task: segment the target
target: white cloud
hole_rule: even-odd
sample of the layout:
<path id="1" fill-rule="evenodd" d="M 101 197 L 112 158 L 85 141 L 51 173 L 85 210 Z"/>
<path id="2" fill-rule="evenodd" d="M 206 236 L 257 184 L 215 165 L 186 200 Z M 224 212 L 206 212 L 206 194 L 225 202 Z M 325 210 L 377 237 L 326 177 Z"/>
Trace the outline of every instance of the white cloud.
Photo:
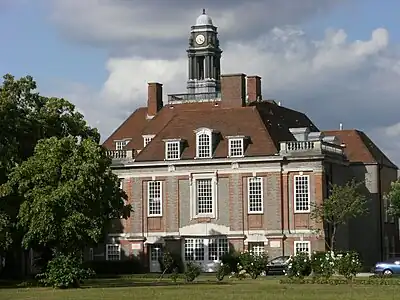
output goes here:
<path id="1" fill-rule="evenodd" d="M 223 49 L 222 73 L 243 73 L 262 76 L 264 98 L 277 98 L 283 105 L 306 112 L 320 129 L 335 129 L 343 122 L 345 128 L 357 128 L 367 132 L 396 162 L 400 163 L 400 155 L 397 150 L 400 146 L 396 139 L 400 127 L 397 109 L 400 90 L 400 53 L 393 51 L 389 42 L 389 32 L 384 28 L 378 28 L 371 32 L 370 38 L 364 41 L 350 40 L 344 29 L 328 29 L 321 40 L 314 41 L 296 24 L 315 15 L 321 10 L 329 9 L 335 1 L 318 1 L 319 7 L 314 0 L 303 1 L 301 6 L 298 1 L 290 1 L 290 5 L 285 6 L 279 1 L 256 1 L 248 7 L 251 17 L 241 17 L 243 1 L 234 0 L 230 6 L 215 6 L 212 15 L 216 24 L 220 26 L 220 37 Z M 106 44 L 123 52 L 125 56 L 111 55 L 105 65 L 109 75 L 101 90 L 91 97 L 95 103 L 80 101 L 79 92 L 72 97 L 87 114 L 89 120 L 100 121 L 98 126 L 105 137 L 135 108 L 146 104 L 147 94 L 147 82 L 156 81 L 163 83 L 165 93 L 185 92 L 187 66 L 185 50 L 189 27 L 197 15 L 193 3 L 182 5 L 180 10 L 176 10 L 178 1 L 172 0 L 157 10 L 155 4 L 161 5 L 167 1 L 151 0 L 144 2 L 124 1 L 66 1 L 56 0 L 53 17 L 65 32 L 72 38 L 84 39 L 93 43 Z M 149 45 L 156 50 L 149 55 Z M 173 50 L 171 56 L 167 49 Z M 238 26 L 237 20 L 243 21 Z"/>

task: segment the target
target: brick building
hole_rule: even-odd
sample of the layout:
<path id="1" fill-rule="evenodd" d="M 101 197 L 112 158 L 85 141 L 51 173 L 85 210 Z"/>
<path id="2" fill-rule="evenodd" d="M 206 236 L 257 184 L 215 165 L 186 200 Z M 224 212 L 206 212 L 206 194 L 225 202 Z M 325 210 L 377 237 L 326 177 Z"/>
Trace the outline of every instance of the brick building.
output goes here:
<path id="1" fill-rule="evenodd" d="M 323 229 L 321 224 L 316 224 L 310 217 L 311 203 L 320 203 L 327 196 L 329 183 L 344 183 L 353 176 L 365 181 L 365 192 L 368 198 L 371 212 L 368 216 L 354 220 L 338 233 L 337 246 L 343 249 L 354 249 L 360 251 L 366 263 L 370 264 L 398 250 L 399 236 L 397 221 L 388 218 L 382 195 L 389 187 L 390 182 L 397 179 L 397 168 L 363 132 L 355 130 L 321 131 L 305 114 L 280 105 L 276 101 L 262 99 L 261 77 L 242 74 L 221 75 L 220 68 L 221 51 L 216 28 L 208 15 L 203 12 L 192 27 L 189 40 L 187 93 L 168 95 L 167 104 L 163 100 L 162 83 L 149 83 L 147 105 L 136 110 L 103 142 L 113 160 L 113 168 L 120 178 L 134 210 L 130 219 L 117 222 L 107 238 L 107 244 L 90 250 L 91 259 L 121 260 L 139 254 L 151 272 L 159 271 L 158 258 L 165 247 L 180 254 L 184 261 L 193 260 L 202 264 L 205 271 L 213 271 L 222 254 L 232 248 L 237 250 L 250 249 L 257 252 L 266 251 L 272 257 L 304 251 L 325 250 L 325 237 L 331 235 L 328 229 L 318 236 L 314 229 Z"/>

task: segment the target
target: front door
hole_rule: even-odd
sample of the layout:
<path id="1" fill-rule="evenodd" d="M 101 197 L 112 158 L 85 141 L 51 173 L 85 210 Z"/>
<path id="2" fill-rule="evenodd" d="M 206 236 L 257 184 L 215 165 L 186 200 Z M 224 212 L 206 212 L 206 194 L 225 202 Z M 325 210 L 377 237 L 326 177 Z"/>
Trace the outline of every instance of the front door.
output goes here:
<path id="1" fill-rule="evenodd" d="M 153 245 L 149 245 L 149 260 L 150 258 L 149 264 L 150 268 L 150 272 L 156 272 L 154 273 L 161 272 L 160 263 L 159 264 L 160 259 L 162 256 L 162 245 L 160 244 L 151 244 Z"/>

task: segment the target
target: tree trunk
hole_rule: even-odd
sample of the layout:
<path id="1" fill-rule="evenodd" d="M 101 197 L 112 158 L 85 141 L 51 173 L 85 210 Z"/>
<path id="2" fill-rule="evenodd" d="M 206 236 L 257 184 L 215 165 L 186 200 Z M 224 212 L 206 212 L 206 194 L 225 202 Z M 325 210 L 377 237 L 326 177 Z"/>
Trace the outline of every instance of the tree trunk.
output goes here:
<path id="1" fill-rule="evenodd" d="M 335 240 L 337 225 L 333 225 L 333 229 L 331 237 L 330 246 L 330 250 L 333 251 L 334 251 L 335 247 L 334 248 L 335 244 L 334 246 L 335 242 Z"/>

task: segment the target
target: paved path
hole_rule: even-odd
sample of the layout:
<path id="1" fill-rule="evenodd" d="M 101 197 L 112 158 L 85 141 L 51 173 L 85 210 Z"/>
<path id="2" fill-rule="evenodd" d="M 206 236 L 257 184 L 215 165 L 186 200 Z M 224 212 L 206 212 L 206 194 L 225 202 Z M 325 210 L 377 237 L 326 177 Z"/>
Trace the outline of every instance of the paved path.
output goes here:
<path id="1" fill-rule="evenodd" d="M 368 277 L 374 274 L 372 273 L 359 273 L 355 276 L 358 277 Z"/>

